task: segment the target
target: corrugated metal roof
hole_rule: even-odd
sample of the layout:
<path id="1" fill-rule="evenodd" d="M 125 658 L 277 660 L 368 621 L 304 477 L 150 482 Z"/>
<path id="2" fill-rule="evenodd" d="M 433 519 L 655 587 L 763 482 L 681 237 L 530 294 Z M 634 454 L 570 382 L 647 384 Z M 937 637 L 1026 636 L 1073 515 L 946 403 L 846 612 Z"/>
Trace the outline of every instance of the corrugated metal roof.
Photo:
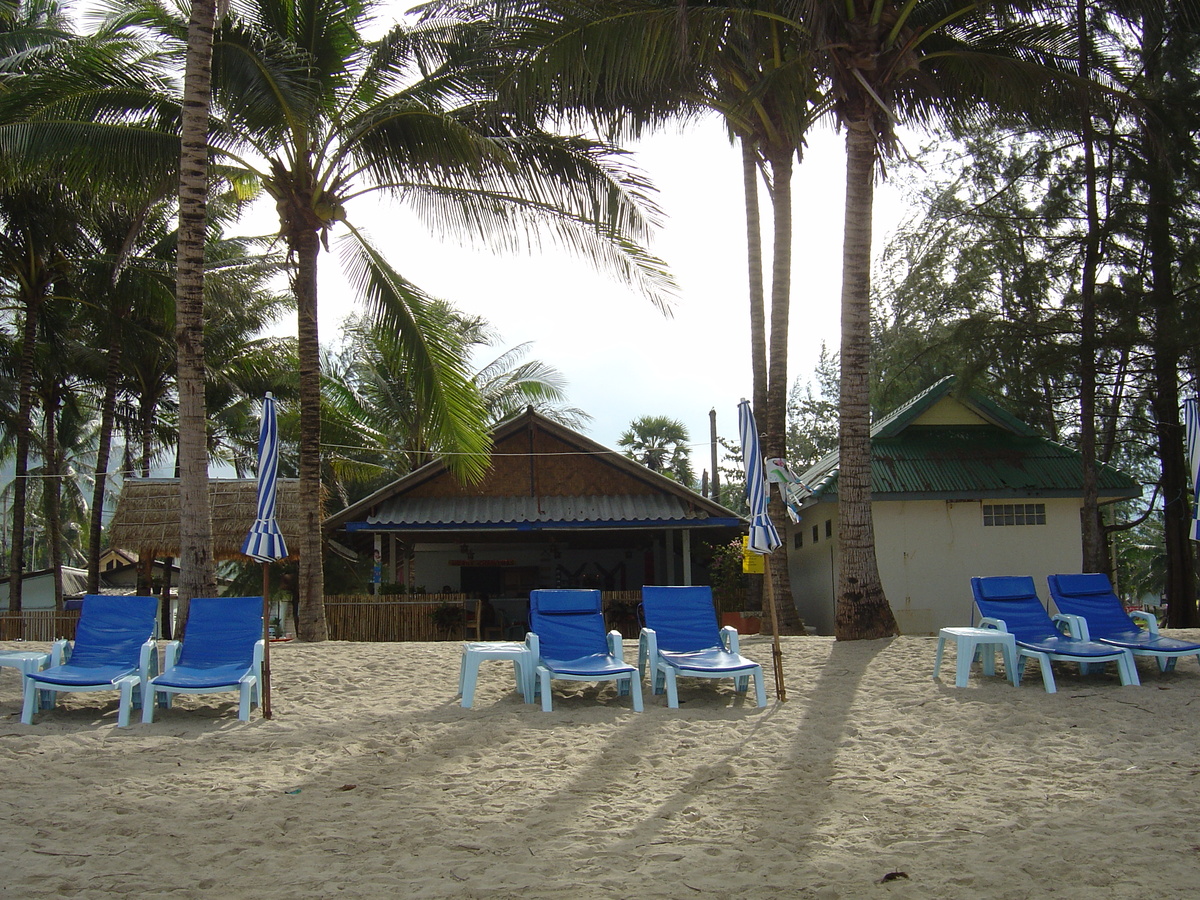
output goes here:
<path id="1" fill-rule="evenodd" d="M 507 497 L 397 497 L 382 502 L 375 513 L 366 517 L 366 527 L 408 528 L 525 526 L 542 524 L 589 525 L 644 523 L 649 525 L 674 522 L 685 523 L 693 527 L 708 524 L 727 526 L 738 520 L 718 519 L 675 495 L 654 495 Z"/>
<path id="2" fill-rule="evenodd" d="M 1082 494 L 1081 458 L 1079 452 L 1044 438 L 1021 435 L 993 426 L 909 426 L 899 436 L 872 440 L 872 492 L 877 494 L 932 495 L 969 497 L 984 496 L 1054 495 L 1065 496 Z M 802 476 L 815 498 L 836 492 L 838 456 L 831 454 Z M 1101 497 L 1135 497 L 1141 488 L 1136 481 L 1118 470 L 1103 465 L 1098 467 L 1098 486 Z"/>

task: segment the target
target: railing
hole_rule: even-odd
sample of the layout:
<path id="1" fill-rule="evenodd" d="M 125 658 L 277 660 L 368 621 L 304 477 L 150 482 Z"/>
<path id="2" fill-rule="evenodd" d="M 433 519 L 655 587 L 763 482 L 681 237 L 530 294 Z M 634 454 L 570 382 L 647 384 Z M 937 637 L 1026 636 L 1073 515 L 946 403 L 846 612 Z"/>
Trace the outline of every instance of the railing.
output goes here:
<path id="1" fill-rule="evenodd" d="M 20 615 L 0 614 L 0 640 L 5 641 L 19 640 L 49 642 L 59 638 L 74 639 L 76 627 L 80 614 L 78 610 L 65 611 L 47 610 L 25 610 Z"/>

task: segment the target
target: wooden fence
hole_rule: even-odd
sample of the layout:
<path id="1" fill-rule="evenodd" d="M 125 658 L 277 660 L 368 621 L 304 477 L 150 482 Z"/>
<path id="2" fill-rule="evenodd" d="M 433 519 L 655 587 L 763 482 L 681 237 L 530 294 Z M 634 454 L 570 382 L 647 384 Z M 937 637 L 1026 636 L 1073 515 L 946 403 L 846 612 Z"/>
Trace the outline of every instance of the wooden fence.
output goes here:
<path id="1" fill-rule="evenodd" d="M 23 640 L 30 641 L 51 642 L 59 638 L 74 639 L 76 627 L 80 614 L 78 610 L 65 611 L 47 610 L 26 610 L 20 615 L 0 615 L 0 640 L 6 641 Z"/>
<path id="2" fill-rule="evenodd" d="M 358 595 L 326 596 L 325 601 L 326 621 L 330 639 L 349 641 L 459 641 L 476 637 L 472 626 L 464 625 L 450 628 L 438 627 L 433 613 L 444 605 L 461 609 L 463 623 L 469 622 L 473 615 L 468 606 L 468 598 L 462 594 L 429 594 L 413 600 L 413 595 L 384 596 Z M 640 590 L 603 592 L 603 606 L 607 628 L 620 630 L 624 638 L 635 639 L 640 628 L 636 610 L 641 594 Z"/>
<path id="3" fill-rule="evenodd" d="M 455 628 L 438 628 L 433 613 L 444 605 L 462 610 L 462 621 L 466 620 L 466 598 L 464 594 L 422 595 L 420 600 L 408 599 L 413 595 L 399 595 L 394 598 L 363 595 L 327 596 L 325 600 L 326 621 L 330 639 L 350 641 L 456 641 L 464 639 L 464 629 L 461 624 Z"/>

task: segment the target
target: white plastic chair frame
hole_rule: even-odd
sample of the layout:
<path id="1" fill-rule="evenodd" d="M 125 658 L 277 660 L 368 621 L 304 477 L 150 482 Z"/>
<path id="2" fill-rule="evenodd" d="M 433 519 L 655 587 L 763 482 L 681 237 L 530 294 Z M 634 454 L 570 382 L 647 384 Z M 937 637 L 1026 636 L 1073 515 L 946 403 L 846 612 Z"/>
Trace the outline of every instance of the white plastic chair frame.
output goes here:
<path id="1" fill-rule="evenodd" d="M 639 671 L 644 678 L 647 665 L 650 666 L 652 693 L 661 694 L 665 688 L 669 708 L 679 708 L 677 676 L 713 679 L 734 678 L 735 690 L 741 693 L 747 692 L 749 679 L 753 677 L 755 684 L 756 703 L 759 708 L 766 706 L 766 693 L 763 670 L 759 664 L 738 672 L 718 671 L 707 671 L 696 669 L 678 670 L 658 654 L 657 634 L 653 628 L 642 627 L 639 638 Z M 727 652 L 740 655 L 738 631 L 731 626 L 723 626 L 720 630 L 721 641 Z"/>
<path id="2" fill-rule="evenodd" d="M 1160 671 L 1165 672 L 1173 671 L 1177 660 L 1184 656 L 1195 656 L 1200 663 L 1200 648 L 1187 650 L 1159 650 L 1152 648 L 1118 648 L 1128 650 L 1135 656 L 1143 656 L 1156 659 Z M 1154 614 L 1143 610 L 1127 610 L 1129 617 L 1152 637 L 1160 636 L 1158 620 Z M 1091 641 L 1087 619 L 1081 616 L 1067 616 L 1073 620 L 1071 627 L 1071 636 L 1077 639 Z"/>
<path id="3" fill-rule="evenodd" d="M 1114 647 L 1113 657 L 1088 659 L 1072 654 L 1062 654 L 1036 650 L 1023 646 L 1017 641 L 1016 685 L 1020 684 L 1026 658 L 1038 660 L 1044 687 L 1047 693 L 1055 693 L 1057 689 L 1051 665 L 1052 661 L 1079 663 L 1081 674 L 1087 674 L 1091 665 L 1104 665 L 1110 662 L 1116 662 L 1121 683 L 1125 686 L 1141 686 L 1133 654 L 1130 650 Z M 1064 633 L 1074 639 L 1088 639 L 1079 635 L 1086 635 L 1086 623 L 1080 617 L 1058 613 L 1051 617 Z M 1003 633 L 1008 631 L 1006 623 L 1002 619 L 984 617 L 980 621 L 979 628 L 995 628 Z"/>
<path id="4" fill-rule="evenodd" d="M 255 643 L 251 668 L 237 682 L 224 685 L 186 688 L 176 686 L 148 685 L 154 696 L 142 706 L 142 724 L 152 723 L 156 702 L 169 709 L 175 694 L 203 694 L 239 691 L 239 720 L 249 721 L 252 706 L 261 704 L 262 664 L 265 648 L 264 641 L 260 640 Z M 182 641 L 171 641 L 165 647 L 163 675 L 169 675 L 177 664 L 182 648 Z"/>
<path id="5" fill-rule="evenodd" d="M 92 685 L 65 684 L 61 685 L 45 682 L 38 682 L 28 677 L 24 679 L 24 700 L 21 720 L 23 724 L 31 724 L 40 691 L 43 698 L 43 708 L 53 708 L 59 692 L 91 692 L 115 689 L 119 691 L 118 727 L 128 727 L 132 707 L 136 704 L 146 705 L 147 687 L 150 678 L 157 674 L 158 655 L 156 641 L 151 637 L 140 647 L 138 672 L 121 676 L 110 682 Z M 50 668 L 69 662 L 73 642 L 60 638 L 52 644 Z"/>
<path id="6" fill-rule="evenodd" d="M 609 673 L 593 675 L 581 675 L 557 672 L 544 665 L 540 653 L 540 641 L 537 633 L 529 632 L 526 637 L 526 642 L 530 649 L 532 659 L 537 661 L 535 669 L 534 694 L 541 693 L 541 707 L 544 712 L 552 711 L 551 679 L 590 682 L 613 681 L 617 683 L 619 696 L 631 695 L 633 711 L 643 711 L 644 707 L 639 673 L 636 669 L 626 673 Z M 622 637 L 620 631 L 612 630 L 607 633 L 609 653 L 617 663 L 624 663 Z"/>

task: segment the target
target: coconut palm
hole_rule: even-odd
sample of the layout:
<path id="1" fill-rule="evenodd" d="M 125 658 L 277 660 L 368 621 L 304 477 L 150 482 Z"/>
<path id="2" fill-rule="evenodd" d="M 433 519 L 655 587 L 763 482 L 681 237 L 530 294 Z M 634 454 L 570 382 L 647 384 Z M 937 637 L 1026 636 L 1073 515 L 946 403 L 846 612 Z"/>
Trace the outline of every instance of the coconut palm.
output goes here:
<path id="1" fill-rule="evenodd" d="M 897 150 L 896 126 L 900 123 L 930 124 L 997 110 L 1039 112 L 1055 107 L 1058 98 L 1049 90 L 1054 61 L 1071 55 L 1060 27 L 1008 21 L 1000 13 L 1016 4 L 981 4 L 959 0 L 797 0 L 796 10 L 822 49 L 822 60 L 836 100 L 836 114 L 846 134 L 846 198 L 841 321 L 838 488 L 840 565 L 835 626 L 838 639 L 879 638 L 897 633 L 896 622 L 883 591 L 876 560 L 871 510 L 870 387 L 870 304 L 871 227 L 874 177 L 881 160 Z"/>
<path id="2" fill-rule="evenodd" d="M 215 592 L 215 564 L 212 554 L 212 528 L 208 497 L 207 419 L 205 401 L 205 369 L 203 339 L 204 307 L 204 252 L 207 223 L 208 171 L 208 133 L 212 96 L 212 52 L 217 0 L 191 0 L 186 37 L 187 43 L 182 103 L 178 190 L 179 204 L 175 327 L 179 430 L 180 508 L 181 512 L 180 547 L 179 622 L 187 622 L 187 603 L 193 596 L 212 596 Z"/>
<path id="3" fill-rule="evenodd" d="M 792 173 L 810 127 L 830 109 L 813 64 L 813 49 L 806 29 L 781 0 L 726 0 L 722 2 L 667 0 L 612 0 L 590 4 L 561 0 L 445 0 L 425 6 L 430 16 L 451 9 L 493 19 L 512 61 L 505 80 L 516 101 L 574 121 L 597 122 L 604 132 L 631 137 L 708 112 L 718 113 L 742 149 L 746 203 L 752 396 L 757 418 L 766 430 L 764 449 L 769 456 L 785 457 L 792 258 Z M 773 230 L 769 315 L 766 307 L 758 194 L 760 175 L 766 186 L 772 212 Z M 789 629 L 799 628 L 800 621 L 790 597 L 786 550 L 771 555 L 772 575 L 779 587 L 779 618 Z M 782 528 L 786 518 L 782 503 L 774 499 L 771 513 Z"/>
<path id="4" fill-rule="evenodd" d="M 344 323 L 342 347 L 327 352 L 323 367 L 323 417 L 330 481 L 341 504 L 351 503 L 395 477 L 405 474 L 439 454 L 442 449 L 422 430 L 411 370 L 402 346 L 392 332 L 363 317 L 352 317 Z M 475 371 L 472 377 L 486 406 L 488 428 L 532 406 L 550 418 L 572 427 L 588 418 L 584 412 L 564 406 L 563 378 L 556 369 L 536 360 L 525 360 L 528 344 L 507 350 Z M 431 313 L 444 320 L 445 331 L 459 342 L 459 353 L 466 358 L 493 344 L 498 337 L 482 318 L 464 316 L 441 300 L 430 304 Z"/>
<path id="5" fill-rule="evenodd" d="M 23 351 L 33 354 L 39 316 L 46 304 L 68 299 L 76 261 L 86 245 L 83 225 L 111 197 L 100 198 L 105 191 L 152 184 L 167 167 L 150 165 L 146 144 L 161 149 L 179 141 L 164 134 L 161 104 L 152 99 L 161 83 L 151 58 L 125 40 L 79 38 L 69 31 L 59 5 L 37 1 L 8 6 L 0 22 L 0 139 L 5 163 L 0 168 L 0 190 L 6 209 L 4 264 L 13 294 L 22 307 Z M 28 424 L 33 410 L 29 356 L 21 367 L 16 463 L 18 473 L 13 512 L 14 538 L 25 527 L 24 469 L 28 461 Z M 20 610 L 20 542 L 15 540 L 10 585 L 11 609 Z M 93 140 L 98 132 L 120 136 L 107 142 Z"/>
<path id="6" fill-rule="evenodd" d="M 348 221 L 348 204 L 366 192 L 383 191 L 403 200 L 435 228 L 502 248 L 518 246 L 524 233 L 553 234 L 656 295 L 666 286 L 660 268 L 636 247 L 649 228 L 642 184 L 608 160 L 602 148 L 587 140 L 555 138 L 505 113 L 490 97 L 484 71 L 475 77 L 443 52 L 439 28 L 397 26 L 377 42 L 365 40 L 362 31 L 380 6 L 370 0 L 258 0 L 224 21 L 214 47 L 214 101 L 225 124 L 212 137 L 228 158 L 254 172 L 277 205 L 281 236 L 288 249 L 299 320 L 301 534 L 300 559 L 301 637 L 323 638 L 321 543 L 319 346 L 317 330 L 317 262 L 332 230 L 344 222 L 352 240 L 341 256 L 351 283 L 367 301 L 375 317 L 399 334 L 413 367 L 423 428 L 452 453 L 448 463 L 462 478 L 479 478 L 487 463 L 483 409 L 467 371 L 425 313 L 425 297 L 387 265 L 385 258 Z"/>

